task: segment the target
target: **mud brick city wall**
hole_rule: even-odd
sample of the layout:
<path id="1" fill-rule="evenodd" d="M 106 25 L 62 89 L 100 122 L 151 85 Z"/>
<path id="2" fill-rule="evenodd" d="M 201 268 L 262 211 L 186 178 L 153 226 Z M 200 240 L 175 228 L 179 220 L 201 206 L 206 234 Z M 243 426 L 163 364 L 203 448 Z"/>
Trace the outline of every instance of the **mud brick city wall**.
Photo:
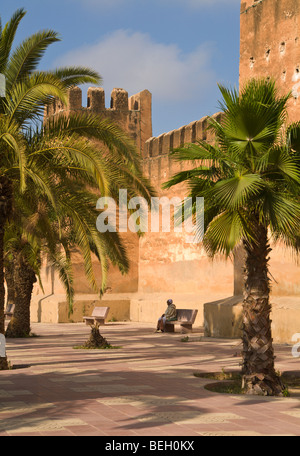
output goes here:
<path id="1" fill-rule="evenodd" d="M 68 92 L 68 100 L 66 105 L 62 104 L 59 100 L 54 100 L 53 104 L 46 109 L 45 114 L 45 118 L 57 115 L 63 115 L 67 116 L 71 113 L 81 113 L 90 112 L 99 115 L 100 118 L 108 119 L 120 126 L 123 130 L 129 134 L 136 144 L 138 150 L 142 155 L 146 140 L 152 136 L 152 96 L 148 89 L 128 97 L 128 93 L 125 89 L 115 88 L 111 93 L 110 107 L 105 107 L 105 93 L 103 88 L 93 87 L 88 89 L 87 96 L 86 106 L 83 106 L 82 91 L 79 87 L 73 87 Z M 124 245 L 128 252 L 130 263 L 130 270 L 128 274 L 123 276 L 116 267 L 110 266 L 108 287 L 114 292 L 136 292 L 138 288 L 139 241 L 135 233 L 128 232 L 121 234 Z M 92 291 L 85 277 L 82 257 L 80 253 L 74 251 L 72 255 L 72 261 L 75 279 L 74 282 L 76 293 L 91 293 Z M 46 289 L 46 292 L 54 292 L 58 294 L 63 294 L 64 290 L 55 272 L 49 272 L 49 268 L 45 267 L 42 272 Z M 99 284 L 101 283 L 101 268 L 98 261 L 95 257 L 93 264 Z"/>
<path id="2" fill-rule="evenodd" d="M 281 96 L 291 92 L 292 96 L 288 106 L 288 122 L 300 121 L 300 44 L 299 15 L 300 4 L 299 0 L 254 0 L 241 1 L 240 27 L 240 88 L 249 78 L 271 78 L 276 81 L 276 85 L 279 89 Z M 293 296 L 300 295 L 299 268 L 291 252 L 282 245 L 278 245 L 271 253 L 271 272 L 273 277 L 272 286 L 273 295 L 289 295 Z"/>
<path id="3" fill-rule="evenodd" d="M 233 263 L 219 258 L 213 262 L 207 256 L 202 247 L 196 244 L 186 244 L 184 235 L 172 231 L 171 233 L 147 233 L 139 239 L 130 232 L 124 240 L 131 262 L 131 269 L 128 276 L 123 277 L 115 270 L 111 270 L 109 276 L 109 286 L 116 292 L 138 291 L 142 293 L 152 293 L 172 290 L 178 293 L 203 293 L 207 299 L 230 296 L 242 281 L 242 274 L 234 272 Z M 47 116 L 63 113 L 91 111 L 118 123 L 134 139 L 141 154 L 143 171 L 156 189 L 159 196 L 184 198 L 187 194 L 187 188 L 182 184 L 167 190 L 162 190 L 162 184 L 177 172 L 190 167 L 172 160 L 169 153 L 173 149 L 201 138 L 211 143 L 214 139 L 208 129 L 208 118 L 204 117 L 180 128 L 163 134 L 157 137 L 152 137 L 152 117 L 151 94 L 146 90 L 130 97 L 124 89 L 114 89 L 111 94 L 111 107 L 105 108 L 105 96 L 103 88 L 89 88 L 87 96 L 87 107 L 82 107 L 82 94 L 79 88 L 70 89 L 67 107 L 58 102 L 48 109 Z M 255 77 L 274 78 L 282 93 L 293 92 L 289 107 L 289 120 L 299 120 L 300 71 L 299 22 L 299 0 L 241 0 L 240 88 L 249 79 Z M 273 278 L 273 294 L 282 295 L 300 295 L 299 269 L 291 255 L 283 246 L 277 246 L 271 254 L 271 271 Z M 82 263 L 79 258 L 75 260 L 77 292 L 87 293 L 89 290 L 84 278 Z M 214 116 L 220 120 L 219 113 Z"/>
<path id="4" fill-rule="evenodd" d="M 195 244 L 186 242 L 186 233 L 176 233 L 171 225 L 171 232 L 148 233 L 140 239 L 139 282 L 139 291 L 145 293 L 165 292 L 180 293 L 196 292 L 200 300 L 216 297 L 229 296 L 233 294 L 234 280 L 234 269 L 232 260 L 225 261 L 218 257 L 214 262 L 208 258 L 202 244 Z M 188 195 L 188 188 L 182 184 L 177 185 L 168 190 L 163 190 L 162 185 L 176 173 L 180 171 L 189 169 L 195 165 L 191 163 L 182 164 L 173 160 L 170 155 L 170 151 L 187 143 L 195 143 L 199 140 L 204 140 L 210 143 L 214 141 L 212 131 L 208 130 L 209 120 L 207 116 L 180 128 L 163 134 L 157 137 L 149 138 L 145 145 L 143 153 L 143 166 L 144 174 L 149 178 L 156 189 L 160 198 L 164 196 L 169 198 L 178 197 L 182 199 Z M 221 114 L 217 113 L 212 117 L 221 122 Z M 222 277 L 222 281 L 215 281 L 216 276 Z"/>
<path id="5" fill-rule="evenodd" d="M 122 276 L 115 267 L 110 269 L 108 285 L 112 293 L 139 292 L 145 293 L 168 292 L 185 293 L 194 290 L 209 296 L 215 296 L 231 295 L 233 290 L 233 264 L 222 261 L 212 262 L 207 256 L 203 248 L 197 244 L 190 244 L 185 241 L 185 234 L 174 232 L 174 227 L 171 221 L 171 233 L 153 233 L 149 232 L 139 239 L 135 233 L 123 233 L 122 237 L 130 259 L 131 267 L 128 275 Z M 169 190 L 162 190 L 162 184 L 178 171 L 182 170 L 183 166 L 172 160 L 169 151 L 186 143 L 195 142 L 200 139 L 212 142 L 213 138 L 211 133 L 208 129 L 208 116 L 177 129 L 163 134 L 158 137 L 152 137 L 152 121 L 151 94 L 146 90 L 130 97 L 124 89 L 116 89 L 112 90 L 110 108 L 105 108 L 105 96 L 103 88 L 90 88 L 87 93 L 87 107 L 82 107 L 82 91 L 76 87 L 69 91 L 67 107 L 57 101 L 45 112 L 46 116 L 61 115 L 68 115 L 72 112 L 93 112 L 118 124 L 132 136 L 141 154 L 143 171 L 157 191 L 158 196 L 176 197 L 183 198 L 188 194 L 185 185 L 179 185 Z M 76 291 L 80 293 L 91 293 L 89 286 L 84 276 L 84 271 L 82 261 L 79 253 L 73 253 L 73 262 Z M 64 293 L 56 278 L 56 293 Z M 216 286 L 215 277 L 220 274 L 224 279 Z M 100 279 L 101 271 L 96 260 L 94 266 Z M 215 119 L 220 120 L 220 114 L 216 114 Z M 193 166 L 187 163 L 186 168 Z"/>

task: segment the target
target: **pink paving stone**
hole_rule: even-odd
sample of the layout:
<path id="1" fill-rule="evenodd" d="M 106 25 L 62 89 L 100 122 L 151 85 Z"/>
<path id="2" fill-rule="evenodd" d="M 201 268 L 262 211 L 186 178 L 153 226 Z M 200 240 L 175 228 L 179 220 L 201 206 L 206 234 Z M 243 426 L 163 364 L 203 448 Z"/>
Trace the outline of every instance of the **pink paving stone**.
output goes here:
<path id="1" fill-rule="evenodd" d="M 40 432 L 40 435 L 46 437 L 53 437 L 68 436 L 73 437 L 74 435 L 74 433 L 66 429 L 67 430 L 61 431 L 54 431 Z"/>
<path id="2" fill-rule="evenodd" d="M 18 433 L 15 432 L 7 434 L 10 436 L 17 436 L 22 437 L 20 436 L 29 437 L 40 436 L 43 434 L 40 432 L 36 432 L 38 433 L 32 432 L 22 432 Z"/>
<path id="3" fill-rule="evenodd" d="M 300 401 L 271 402 L 260 398 L 256 400 L 239 400 L 229 395 L 219 395 L 205 390 L 192 374 L 197 371 L 219 371 L 234 364 L 238 368 L 239 358 L 232 357 L 236 350 L 237 340 L 229 341 L 203 339 L 201 343 L 181 343 L 181 334 L 166 334 L 158 338 L 153 333 L 152 325 L 137 323 L 123 323 L 103 327 L 102 334 L 114 345 L 122 345 L 122 349 L 109 352 L 82 351 L 73 349 L 73 345 L 79 345 L 87 339 L 90 330 L 83 324 L 32 324 L 32 330 L 41 338 L 21 340 L 7 340 L 7 353 L 10 361 L 16 365 L 27 364 L 32 367 L 0 372 L 0 390 L 10 391 L 14 397 L 0 397 L 0 405 L 21 402 L 39 406 L 35 410 L 24 415 L 24 422 L 20 421 L 20 432 L 7 433 L 4 427 L 0 427 L 0 435 L 21 435 L 21 429 L 31 421 L 74 420 L 74 425 L 67 425 L 61 430 L 45 429 L 41 432 L 28 432 L 23 435 L 73 435 L 132 436 L 195 436 L 202 432 L 228 432 L 237 431 L 251 433 L 259 432 L 263 435 L 289 434 L 300 435 L 300 418 L 287 415 L 281 412 L 300 410 Z M 167 412 L 175 414 L 187 411 L 218 414 L 231 413 L 245 419 L 231 420 L 226 423 L 190 423 L 176 424 L 162 420 L 149 423 L 139 420 L 154 413 Z M 161 405 L 144 401 L 141 408 L 125 403 L 108 405 L 95 401 L 117 399 L 124 397 L 137 397 L 160 396 L 162 400 L 174 396 L 174 403 Z M 276 347 L 279 353 L 276 368 L 280 370 L 296 370 L 299 366 L 292 357 L 289 346 Z M 16 410 L 0 417 L 0 425 L 8 415 L 12 419 L 23 420 Z M 9 380 L 13 384 L 1 385 L 1 380 Z M 205 361 L 207 356 L 214 356 L 213 360 Z M 114 375 L 123 379 L 109 380 Z M 20 391 L 27 391 L 32 394 L 26 393 L 20 397 Z M 76 420 L 81 420 L 84 425 L 76 424 Z M 56 407 L 46 407 L 53 402 Z M 117 391 L 113 389 L 114 385 L 119 385 Z M 97 377 L 101 377 L 101 382 L 97 383 Z M 88 390 L 96 386 L 95 391 Z M 183 402 L 185 398 L 191 402 Z M 83 381 L 77 382 L 81 377 Z"/>
<path id="4" fill-rule="evenodd" d="M 77 434 L 84 435 L 91 434 L 98 435 L 106 435 L 100 430 L 93 426 L 67 426 L 64 428 L 72 434 Z"/>
<path id="5" fill-rule="evenodd" d="M 138 434 L 138 436 L 153 437 L 173 437 L 174 435 L 178 436 L 181 434 L 175 433 L 177 434 L 173 434 L 170 432 L 166 431 L 162 428 L 156 429 L 151 428 L 149 429 L 139 429 L 137 430 Z M 188 434 L 191 435 L 193 434 Z"/>

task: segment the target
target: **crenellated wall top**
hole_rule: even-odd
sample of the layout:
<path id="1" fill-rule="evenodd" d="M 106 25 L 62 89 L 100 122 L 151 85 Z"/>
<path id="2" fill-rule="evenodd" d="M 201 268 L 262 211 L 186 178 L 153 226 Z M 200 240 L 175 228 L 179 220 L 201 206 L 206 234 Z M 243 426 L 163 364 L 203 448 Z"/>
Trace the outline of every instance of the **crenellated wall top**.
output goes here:
<path id="1" fill-rule="evenodd" d="M 162 155 L 169 154 L 170 150 L 181 146 L 187 143 L 195 143 L 198 139 L 205 140 L 209 142 L 213 139 L 212 134 L 208 129 L 207 131 L 209 117 L 207 115 L 198 121 L 194 121 L 180 128 L 161 135 L 157 137 L 152 137 L 146 141 L 145 145 L 143 158 L 153 158 Z M 212 117 L 219 121 L 221 119 L 222 113 L 220 112 L 213 115 Z"/>
<path id="2" fill-rule="evenodd" d="M 44 115 L 49 116 L 59 114 L 64 111 L 67 112 L 72 112 L 88 110 L 89 112 L 102 113 L 116 111 L 128 113 L 128 111 L 141 111 L 146 99 L 151 105 L 151 93 L 147 90 L 145 90 L 129 97 L 126 90 L 119 88 L 114 88 L 111 93 L 110 107 L 106 109 L 105 102 L 105 92 L 103 88 L 99 87 L 89 87 L 87 94 L 87 100 L 86 107 L 83 106 L 82 97 L 82 91 L 80 87 L 74 87 L 68 90 L 68 101 L 66 106 L 60 101 L 55 99 L 52 105 L 47 107 Z"/>

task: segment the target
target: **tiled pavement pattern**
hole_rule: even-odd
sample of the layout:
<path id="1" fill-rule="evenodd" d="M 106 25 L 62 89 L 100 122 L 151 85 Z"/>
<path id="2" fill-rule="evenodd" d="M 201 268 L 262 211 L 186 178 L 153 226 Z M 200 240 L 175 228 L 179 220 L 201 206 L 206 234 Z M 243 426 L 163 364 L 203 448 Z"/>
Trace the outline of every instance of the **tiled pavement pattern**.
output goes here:
<path id="1" fill-rule="evenodd" d="M 32 330 L 39 338 L 7 340 L 7 355 L 14 369 L 0 372 L 0 436 L 56 436 L 193 436 L 300 435 L 300 400 L 296 398 L 281 399 L 223 395 L 207 391 L 203 386 L 207 381 L 194 377 L 193 372 L 207 372 L 238 368 L 241 359 L 239 355 L 241 347 L 239 340 L 217 340 L 200 338 L 200 333 L 191 334 L 189 342 L 183 344 L 181 334 L 154 334 L 151 325 L 138 323 L 109 323 L 101 329 L 102 333 L 112 345 L 123 347 L 115 350 L 74 350 L 74 345 L 80 345 L 88 338 L 89 328 L 83 324 L 32 324 Z M 292 358 L 290 346 L 276 346 L 276 368 L 281 371 L 300 369 L 300 359 Z"/>

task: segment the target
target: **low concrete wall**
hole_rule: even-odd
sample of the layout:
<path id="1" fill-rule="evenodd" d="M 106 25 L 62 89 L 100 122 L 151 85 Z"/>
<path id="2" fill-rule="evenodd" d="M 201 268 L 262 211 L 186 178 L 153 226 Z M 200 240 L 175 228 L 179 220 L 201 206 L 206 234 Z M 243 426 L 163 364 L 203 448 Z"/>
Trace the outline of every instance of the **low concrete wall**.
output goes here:
<path id="1" fill-rule="evenodd" d="M 243 296 L 231 297 L 227 299 L 204 304 L 204 328 L 206 337 L 225 338 L 240 338 L 242 335 L 242 308 Z M 271 296 L 272 310 L 271 314 L 272 326 L 272 334 L 274 343 L 286 343 L 291 344 L 293 335 L 300 332 L 300 302 L 299 297 L 288 296 L 272 297 Z"/>
<path id="2" fill-rule="evenodd" d="M 130 319 L 130 299 L 121 299 L 113 300 L 101 299 L 101 301 L 97 295 L 78 295 L 75 299 L 73 309 L 73 313 L 69 315 L 69 310 L 65 295 L 54 295 L 41 299 L 33 299 L 31 306 L 31 322 L 56 323 L 77 323 L 83 321 L 83 316 L 90 316 L 95 306 L 104 307 L 110 307 L 110 309 L 107 317 L 107 321 L 113 319 L 120 321 L 126 321 Z"/>
<path id="3" fill-rule="evenodd" d="M 156 295 L 134 299 L 131 299 L 130 312 L 130 320 L 135 321 L 156 324 L 158 319 L 165 311 L 167 307 L 167 303 L 166 302 L 171 296 L 162 295 L 154 296 Z M 189 296 L 188 295 L 182 296 L 172 296 L 173 301 L 177 308 L 184 309 L 198 309 L 198 313 L 193 327 L 203 326 L 203 306 L 204 300 L 200 298 L 197 298 L 197 295 Z"/>
<path id="4" fill-rule="evenodd" d="M 223 338 L 240 338 L 242 333 L 241 331 L 242 323 L 242 296 L 229 297 L 229 298 L 204 304 L 203 309 L 204 307 L 204 333 L 206 337 Z"/>
<path id="5" fill-rule="evenodd" d="M 90 316 L 95 306 L 108 306 L 110 309 L 107 319 L 114 319 L 118 321 L 124 321 L 124 320 L 156 324 L 158 318 L 163 314 L 167 307 L 167 299 L 172 298 L 177 308 L 188 309 L 198 309 L 198 312 L 195 323 L 195 327 L 203 326 L 203 305 L 205 301 L 205 296 L 200 294 L 166 294 L 162 293 L 145 295 L 133 294 L 123 294 L 107 294 L 101 301 L 97 295 L 77 295 L 75 298 L 73 312 L 69 317 L 68 312 L 68 304 L 64 295 L 52 295 L 41 299 L 36 296 L 33 298 L 31 306 L 31 322 L 37 322 L 54 323 L 81 322 L 84 316 Z"/>
<path id="6" fill-rule="evenodd" d="M 83 316 L 90 316 L 95 306 L 110 307 L 107 322 L 112 319 L 118 321 L 132 321 L 156 324 L 158 318 L 165 310 L 167 306 L 166 302 L 171 296 L 177 308 L 188 309 L 198 309 L 198 314 L 194 325 L 195 331 L 204 326 L 205 337 L 224 338 L 242 338 L 242 308 L 243 296 L 236 296 L 205 303 L 205 296 L 200 294 L 168 295 L 164 294 L 134 295 L 111 294 L 100 300 L 97 295 L 76 295 L 73 313 L 68 316 L 68 305 L 64 295 L 53 295 L 40 299 L 34 298 L 31 307 L 31 321 L 47 323 L 75 323 L 83 321 Z M 300 301 L 298 297 L 271 297 L 272 307 L 272 315 L 271 313 L 273 339 L 275 343 L 286 343 L 291 344 L 293 335 L 300 332 Z"/>
<path id="7" fill-rule="evenodd" d="M 292 338 L 294 334 L 300 333 L 300 301 L 299 297 L 294 296 L 292 297 L 277 297 L 272 298 L 272 311 L 271 315 L 272 323 L 273 339 L 275 343 L 285 343 L 292 344 Z"/>

